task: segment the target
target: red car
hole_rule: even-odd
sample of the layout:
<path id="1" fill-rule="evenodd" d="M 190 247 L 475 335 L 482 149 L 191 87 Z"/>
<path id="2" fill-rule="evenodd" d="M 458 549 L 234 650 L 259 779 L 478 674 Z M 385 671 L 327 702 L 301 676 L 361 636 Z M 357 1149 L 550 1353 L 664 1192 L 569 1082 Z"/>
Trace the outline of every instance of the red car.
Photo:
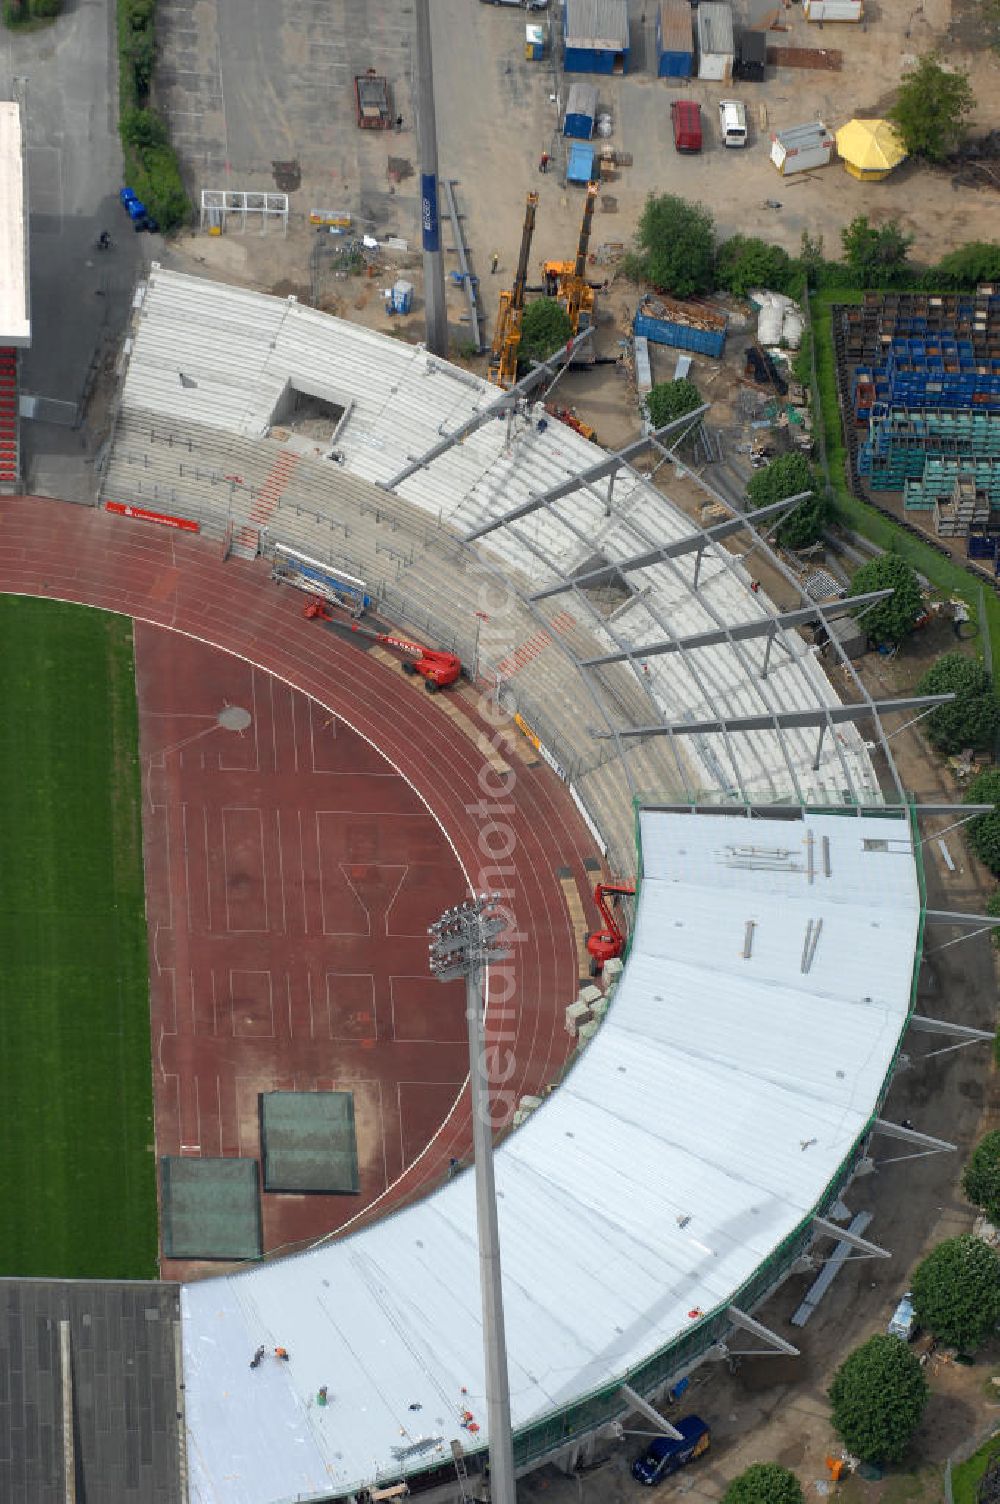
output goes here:
<path id="1" fill-rule="evenodd" d="M 699 104 L 695 101 L 687 100 L 676 100 L 671 103 L 671 115 L 675 148 L 678 152 L 691 153 L 700 152 L 702 148 L 702 134 Z"/>

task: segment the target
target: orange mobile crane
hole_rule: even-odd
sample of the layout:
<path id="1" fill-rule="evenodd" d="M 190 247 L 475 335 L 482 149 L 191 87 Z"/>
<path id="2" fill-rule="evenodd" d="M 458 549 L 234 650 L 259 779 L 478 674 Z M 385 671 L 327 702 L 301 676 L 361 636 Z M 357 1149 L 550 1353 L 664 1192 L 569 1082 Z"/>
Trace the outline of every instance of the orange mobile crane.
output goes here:
<path id="1" fill-rule="evenodd" d="M 598 183 L 590 183 L 587 188 L 584 209 L 575 261 L 548 261 L 542 264 L 547 296 L 556 297 L 563 304 L 569 317 L 573 336 L 589 327 L 593 320 L 595 293 L 586 276 L 587 259 L 596 199 L 599 189 Z"/>
<path id="2" fill-rule="evenodd" d="M 535 223 L 535 214 L 539 198 L 535 191 L 527 195 L 520 251 L 513 286 L 501 292 L 488 369 L 488 380 L 505 389 L 510 389 L 517 382 L 517 363 L 521 332 L 528 264 Z"/>

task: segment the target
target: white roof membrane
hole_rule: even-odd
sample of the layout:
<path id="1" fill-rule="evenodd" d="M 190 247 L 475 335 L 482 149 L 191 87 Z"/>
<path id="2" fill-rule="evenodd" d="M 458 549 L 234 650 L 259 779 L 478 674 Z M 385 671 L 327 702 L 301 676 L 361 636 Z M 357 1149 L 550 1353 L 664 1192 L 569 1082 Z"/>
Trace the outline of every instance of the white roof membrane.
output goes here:
<path id="1" fill-rule="evenodd" d="M 812 814 L 790 820 L 642 811 L 643 874 L 631 951 L 606 1019 L 559 1088 L 495 1153 L 513 1424 L 519 1430 L 620 1377 L 722 1307 L 821 1203 L 875 1111 L 908 1015 L 920 906 L 915 852 L 907 819 Z M 449 1460 L 452 1437 L 469 1450 L 487 1441 L 473 1177 L 466 1172 L 421 1202 L 368 1229 L 302 1256 L 185 1286 L 182 1295 L 186 1419 L 192 1499 L 198 1504 L 262 1504 L 341 1493 Z M 253 1372 L 248 1359 L 261 1342 L 290 1350 L 288 1364 L 269 1359 Z M 466 1408 L 481 1429 L 471 1434 L 460 1422 Z M 331 1396 L 325 1409 L 315 1403 L 322 1384 Z M 818 937 L 805 964 L 807 930 Z"/>
<path id="2" fill-rule="evenodd" d="M 12 101 L 0 101 L 0 345 L 27 346 L 30 342 L 30 314 L 28 303 L 26 240 L 27 230 L 20 105 Z"/>

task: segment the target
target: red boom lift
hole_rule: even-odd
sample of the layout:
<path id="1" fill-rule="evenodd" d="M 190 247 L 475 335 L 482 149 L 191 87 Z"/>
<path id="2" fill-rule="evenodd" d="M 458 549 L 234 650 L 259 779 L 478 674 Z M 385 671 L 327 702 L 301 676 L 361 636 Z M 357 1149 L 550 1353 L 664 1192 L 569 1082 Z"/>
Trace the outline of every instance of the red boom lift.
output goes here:
<path id="1" fill-rule="evenodd" d="M 397 649 L 407 655 L 401 666 L 406 674 L 422 676 L 427 693 L 434 693 L 455 683 L 461 674 L 461 661 L 455 653 L 432 649 L 389 633 L 376 631 L 351 621 L 350 630 Z M 313 597 L 304 608 L 303 614 L 306 618 L 327 621 L 337 620 L 328 602 L 320 597 Z"/>
<path id="2" fill-rule="evenodd" d="M 619 896 L 633 896 L 636 891 L 635 884 L 620 879 L 605 883 L 599 883 L 594 889 L 594 898 L 604 920 L 606 928 L 602 931 L 591 933 L 587 938 L 587 949 L 591 959 L 591 972 L 593 976 L 599 975 L 607 961 L 620 956 L 625 944 L 625 934 L 607 900 Z"/>

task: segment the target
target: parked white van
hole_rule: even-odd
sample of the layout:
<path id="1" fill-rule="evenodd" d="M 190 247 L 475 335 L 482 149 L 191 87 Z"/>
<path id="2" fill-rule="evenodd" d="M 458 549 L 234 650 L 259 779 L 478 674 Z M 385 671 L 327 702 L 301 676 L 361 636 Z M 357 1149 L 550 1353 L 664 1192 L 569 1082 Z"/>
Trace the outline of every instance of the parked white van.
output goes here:
<path id="1" fill-rule="evenodd" d="M 738 148 L 746 146 L 748 137 L 746 109 L 743 101 L 731 99 L 719 100 L 719 112 L 721 136 L 725 147 Z"/>

